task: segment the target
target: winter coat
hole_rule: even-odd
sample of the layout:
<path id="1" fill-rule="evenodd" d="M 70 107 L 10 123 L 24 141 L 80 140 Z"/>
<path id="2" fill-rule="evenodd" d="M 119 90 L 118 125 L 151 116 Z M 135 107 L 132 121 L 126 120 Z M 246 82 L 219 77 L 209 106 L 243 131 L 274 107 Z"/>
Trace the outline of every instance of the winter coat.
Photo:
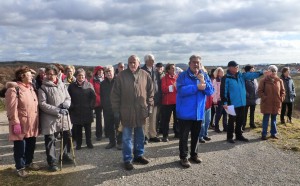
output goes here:
<path id="1" fill-rule="evenodd" d="M 120 117 L 123 127 L 142 127 L 145 123 L 146 118 L 149 116 L 149 110 L 152 110 L 154 103 L 153 97 L 154 93 L 152 80 L 149 74 L 143 70 L 139 69 L 137 71 L 135 74 L 132 73 L 129 68 L 119 73 L 116 79 L 112 89 L 111 96 L 111 100 L 112 108 L 115 113 L 120 113 Z"/>
<path id="2" fill-rule="evenodd" d="M 171 76 L 167 73 L 166 74 L 162 79 L 161 81 L 162 99 L 162 105 L 171 105 L 176 104 L 176 97 L 177 91 L 176 86 L 174 86 L 174 83 L 175 84 L 177 79 L 177 75 Z M 173 87 L 173 92 L 170 92 L 168 87 L 172 85 Z"/>
<path id="3" fill-rule="evenodd" d="M 197 86 L 199 82 L 198 78 L 193 74 L 189 68 L 188 69 L 188 70 L 183 72 L 179 74 L 176 85 L 177 85 L 176 108 L 177 118 L 183 120 L 192 120 L 196 121 L 203 120 L 204 118 L 205 105 L 206 101 L 206 96 L 212 95 L 214 93 L 214 89 L 212 85 L 211 81 L 209 77 L 206 73 L 201 70 L 200 73 L 202 73 L 204 76 L 206 87 L 204 90 L 199 90 Z"/>
<path id="4" fill-rule="evenodd" d="M 258 90 L 258 95 L 261 99 L 261 103 L 260 105 L 261 109 L 261 113 L 266 114 L 280 114 L 281 110 L 281 106 L 283 101 L 285 97 L 285 89 L 283 83 L 283 81 L 278 77 L 273 78 L 273 79 L 268 76 L 260 80 Z"/>
<path id="5" fill-rule="evenodd" d="M 213 96 L 212 94 L 213 99 L 213 103 L 217 104 L 220 100 L 221 102 L 220 91 L 221 84 L 221 80 L 220 78 L 216 78 L 212 80 L 212 82 L 214 89 L 215 90 Z"/>
<path id="6" fill-rule="evenodd" d="M 100 78 L 100 80 L 97 76 L 97 73 L 100 69 L 104 70 L 105 69 L 101 66 L 96 66 L 98 67 L 95 67 L 93 75 L 91 79 L 90 78 L 90 83 L 93 85 L 96 95 L 95 107 L 99 107 L 102 106 L 101 104 L 100 91 L 101 86 L 100 88 L 100 86 L 101 82 L 105 79 Z"/>
<path id="7" fill-rule="evenodd" d="M 246 93 L 246 105 L 256 105 L 256 101 L 258 98 L 257 92 L 258 86 L 257 80 L 255 79 L 251 79 L 253 80 L 247 80 L 245 81 Z"/>
<path id="8" fill-rule="evenodd" d="M 79 85 L 77 81 L 72 83 L 68 86 L 68 91 L 70 95 L 71 99 L 71 105 L 69 109 L 72 124 L 77 125 L 84 125 L 91 124 L 93 121 L 93 110 L 95 103 L 96 95 L 93 87 L 91 83 L 84 81 L 82 85 Z"/>
<path id="9" fill-rule="evenodd" d="M 112 108 L 111 103 L 110 96 L 114 82 L 115 82 L 115 78 L 114 78 L 110 81 L 109 79 L 105 78 L 105 79 L 101 84 L 101 88 L 100 93 L 101 101 L 103 109 L 107 111 L 112 112 Z"/>
<path id="10" fill-rule="evenodd" d="M 286 103 L 290 103 L 295 101 L 296 94 L 295 89 L 294 83 L 292 79 L 290 78 L 292 77 L 287 77 L 281 76 L 281 78 L 283 81 L 285 89 L 286 94 L 285 98 L 283 102 Z"/>
<path id="11" fill-rule="evenodd" d="M 234 105 L 235 108 L 243 106 L 246 106 L 246 95 L 245 80 L 254 79 L 258 78 L 259 76 L 263 75 L 263 72 L 249 72 L 243 73 L 239 72 L 235 75 L 232 75 L 228 70 L 227 73 L 222 79 L 221 84 L 221 95 L 220 93 L 222 104 L 225 105 Z"/>
<path id="12" fill-rule="evenodd" d="M 5 94 L 5 102 L 9 124 L 9 140 L 14 141 L 18 140 L 22 140 L 25 138 L 33 137 L 37 137 L 39 132 L 38 101 L 37 96 L 31 84 L 27 88 L 22 82 L 8 82 L 6 85 L 7 90 Z M 13 125 L 17 124 L 21 124 L 21 134 L 14 134 L 13 129 Z"/>
<path id="13" fill-rule="evenodd" d="M 147 68 L 146 63 L 141 69 L 146 71 L 151 77 L 153 83 L 154 95 L 154 106 L 161 105 L 162 98 L 161 81 L 160 75 L 155 69 L 154 71 L 154 66 L 151 71 Z"/>
<path id="14" fill-rule="evenodd" d="M 54 83 L 46 78 L 43 82 L 43 84 L 39 90 L 38 89 L 38 94 L 40 113 L 40 123 L 42 134 L 46 135 L 53 134 L 57 132 L 61 131 L 63 124 L 63 131 L 68 130 L 72 128 L 72 125 L 70 121 L 69 115 L 63 115 L 59 113 L 61 108 L 60 109 L 62 103 L 68 108 L 69 108 L 71 103 L 71 99 L 66 87 L 63 82 L 59 79 L 58 80 L 57 84 Z"/>

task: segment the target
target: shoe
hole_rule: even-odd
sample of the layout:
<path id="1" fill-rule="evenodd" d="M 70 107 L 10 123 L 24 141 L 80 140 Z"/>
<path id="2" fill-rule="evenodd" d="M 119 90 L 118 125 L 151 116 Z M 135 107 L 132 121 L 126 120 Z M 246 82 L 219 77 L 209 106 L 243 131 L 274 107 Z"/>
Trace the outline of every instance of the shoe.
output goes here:
<path id="1" fill-rule="evenodd" d="M 205 143 L 205 140 L 202 138 L 200 138 L 199 141 L 199 143 Z"/>
<path id="2" fill-rule="evenodd" d="M 269 136 L 273 139 L 280 139 L 275 135 L 274 135 Z"/>
<path id="3" fill-rule="evenodd" d="M 242 131 L 246 131 L 244 130 L 246 129 L 243 125 L 242 130 Z"/>
<path id="4" fill-rule="evenodd" d="M 162 140 L 162 142 L 169 142 L 169 139 L 167 137 L 163 137 Z"/>
<path id="5" fill-rule="evenodd" d="M 267 140 L 267 137 L 266 136 L 262 136 L 261 139 L 262 140 Z"/>
<path id="6" fill-rule="evenodd" d="M 126 162 L 125 161 L 124 166 L 126 170 L 130 170 L 134 169 L 133 164 L 130 162 Z"/>
<path id="7" fill-rule="evenodd" d="M 257 128 L 255 124 L 251 125 L 250 124 L 250 128 L 254 129 Z"/>
<path id="8" fill-rule="evenodd" d="M 30 163 L 30 164 L 25 166 L 27 170 L 28 169 L 33 171 L 37 171 L 40 170 L 40 166 L 38 166 L 38 165 L 34 163 Z"/>
<path id="9" fill-rule="evenodd" d="M 101 141 L 102 139 L 102 137 L 98 137 L 97 136 L 96 141 Z"/>
<path id="10" fill-rule="evenodd" d="M 226 140 L 230 143 L 234 143 L 236 142 L 232 139 L 228 139 Z"/>
<path id="11" fill-rule="evenodd" d="M 76 148 L 76 150 L 81 150 L 81 146 L 77 145 Z"/>
<path id="12" fill-rule="evenodd" d="M 293 124 L 292 120 L 291 119 L 287 119 L 287 123 Z"/>
<path id="13" fill-rule="evenodd" d="M 140 156 L 140 157 L 134 159 L 133 161 L 137 163 L 144 164 L 144 165 L 149 163 L 149 159 L 148 161 L 144 156 Z"/>
<path id="14" fill-rule="evenodd" d="M 117 144 L 116 146 L 117 150 L 122 150 L 123 148 L 122 149 L 122 144 Z"/>
<path id="15" fill-rule="evenodd" d="M 191 163 L 187 160 L 189 159 L 185 158 L 180 160 L 180 164 L 185 168 L 189 168 L 191 165 Z"/>
<path id="16" fill-rule="evenodd" d="M 212 139 L 210 138 L 206 136 L 207 137 L 202 138 L 206 141 L 210 141 Z"/>
<path id="17" fill-rule="evenodd" d="M 92 143 L 88 143 L 87 146 L 87 148 L 91 149 L 95 148 L 94 147 Z"/>
<path id="18" fill-rule="evenodd" d="M 63 164 L 73 164 L 74 163 L 73 160 L 74 159 L 72 159 L 67 155 L 63 155 Z M 62 157 L 59 157 L 59 163 L 61 158 Z"/>
<path id="19" fill-rule="evenodd" d="M 145 137 L 144 144 L 145 145 L 149 144 L 147 143 L 149 142 L 147 137 Z"/>
<path id="20" fill-rule="evenodd" d="M 110 149 L 116 146 L 117 145 L 113 143 L 109 143 L 105 148 L 106 149 Z"/>
<path id="21" fill-rule="evenodd" d="M 18 170 L 17 171 L 17 175 L 20 177 L 24 178 L 29 176 L 27 171 L 23 168 Z"/>
<path id="22" fill-rule="evenodd" d="M 153 137 L 155 138 L 151 138 L 150 137 L 149 142 L 161 142 L 161 139 L 157 137 Z"/>
<path id="23" fill-rule="evenodd" d="M 239 136 L 241 137 L 237 137 L 236 140 L 240 141 L 249 142 L 249 140 L 243 136 Z"/>
<path id="24" fill-rule="evenodd" d="M 60 169 L 56 166 L 58 165 L 49 165 L 48 170 L 48 171 L 53 172 L 55 172 L 59 170 Z"/>
<path id="25" fill-rule="evenodd" d="M 215 132 L 220 133 L 221 133 L 223 132 L 219 130 L 221 129 L 215 129 Z"/>
<path id="26" fill-rule="evenodd" d="M 285 120 L 281 120 L 281 124 L 286 124 Z"/>
<path id="27" fill-rule="evenodd" d="M 197 155 L 192 157 L 191 158 L 190 156 L 189 161 L 192 161 L 198 164 L 202 162 L 202 158 L 201 160 Z"/>

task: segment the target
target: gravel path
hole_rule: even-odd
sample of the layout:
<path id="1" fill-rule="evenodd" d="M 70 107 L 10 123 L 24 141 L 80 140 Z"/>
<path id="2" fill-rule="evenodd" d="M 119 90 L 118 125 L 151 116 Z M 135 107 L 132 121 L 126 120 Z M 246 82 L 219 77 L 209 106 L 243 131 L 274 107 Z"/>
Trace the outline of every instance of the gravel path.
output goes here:
<path id="1" fill-rule="evenodd" d="M 94 141 L 95 148 L 91 150 L 86 148 L 76 152 L 78 167 L 67 166 L 61 173 L 65 174 L 65 181 L 62 185 L 164 185 L 300 185 L 300 157 L 299 153 L 289 152 L 283 151 L 275 147 L 269 142 L 259 140 L 259 136 L 249 131 L 244 135 L 250 139 L 250 143 L 238 142 L 234 144 L 230 144 L 225 141 L 226 133 L 217 134 L 209 130 L 209 132 L 213 140 L 207 143 L 199 145 L 199 154 L 203 161 L 200 165 L 194 163 L 190 169 L 184 169 L 179 165 L 178 150 L 178 140 L 171 137 L 169 143 L 151 143 L 146 146 L 146 151 L 145 155 L 151 161 L 147 166 L 139 165 L 135 165 L 135 169 L 131 171 L 125 171 L 122 166 L 122 160 L 121 151 L 114 149 L 108 150 L 104 149 L 108 142 L 107 139 L 99 142 Z M 9 165 L 13 167 L 12 147 L 12 143 L 7 141 L 7 120 L 4 112 L 0 112 L 0 165 L 5 166 Z M 37 148 L 35 155 L 35 159 L 41 166 L 46 166 L 43 138 L 41 135 L 38 139 Z M 54 173 L 59 174 L 60 172 Z"/>

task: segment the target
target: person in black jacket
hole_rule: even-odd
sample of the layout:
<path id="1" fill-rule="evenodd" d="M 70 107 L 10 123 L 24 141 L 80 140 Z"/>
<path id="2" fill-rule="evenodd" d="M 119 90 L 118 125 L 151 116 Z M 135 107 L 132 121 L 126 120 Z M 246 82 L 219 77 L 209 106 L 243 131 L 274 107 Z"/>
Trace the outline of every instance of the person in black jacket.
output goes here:
<path id="1" fill-rule="evenodd" d="M 242 130 L 245 130 L 246 125 L 247 121 L 248 111 L 250 107 L 250 128 L 256 128 L 254 121 L 254 117 L 256 104 L 256 100 L 258 99 L 257 91 L 258 87 L 258 83 L 256 79 L 251 79 L 249 80 L 245 80 L 246 94 L 246 100 L 245 115 L 244 124 L 243 122 Z M 247 65 L 244 67 L 245 73 L 250 72 L 254 72 L 255 70 L 254 66 L 252 65 Z"/>
<path id="2" fill-rule="evenodd" d="M 283 81 L 286 93 L 285 99 L 282 104 L 281 115 L 280 114 L 281 123 L 284 124 L 286 123 L 284 117 L 286 113 L 286 107 L 288 108 L 287 115 L 288 117 L 287 122 L 291 123 L 292 125 L 292 115 L 293 103 L 295 99 L 296 95 L 294 83 L 290 75 L 290 72 L 289 67 L 285 67 L 282 69 L 282 73 L 281 78 Z"/>
<path id="3" fill-rule="evenodd" d="M 110 96 L 113 85 L 115 81 L 114 72 L 114 68 L 111 66 L 107 66 L 104 71 L 105 75 L 105 79 L 101 83 L 100 95 L 103 108 L 104 120 L 106 124 L 107 122 L 107 129 L 109 141 L 109 144 L 104 148 L 109 149 L 110 149 L 116 146 L 117 144 L 117 149 L 121 149 L 122 141 L 122 133 L 118 133 L 117 130 L 119 126 L 120 120 L 116 117 L 114 117 L 114 113 L 112 109 L 111 101 L 110 100 Z"/>

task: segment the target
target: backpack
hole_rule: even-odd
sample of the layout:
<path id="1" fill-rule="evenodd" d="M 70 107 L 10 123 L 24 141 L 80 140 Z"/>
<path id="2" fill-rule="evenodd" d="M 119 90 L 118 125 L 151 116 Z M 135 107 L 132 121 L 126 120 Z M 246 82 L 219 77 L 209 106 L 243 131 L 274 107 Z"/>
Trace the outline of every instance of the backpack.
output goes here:
<path id="1" fill-rule="evenodd" d="M 3 88 L 0 92 L 0 96 L 1 98 L 5 98 L 5 94 L 7 90 L 7 88 Z M 20 89 L 17 85 L 15 88 L 16 90 L 17 98 L 19 98 L 20 93 Z"/>

